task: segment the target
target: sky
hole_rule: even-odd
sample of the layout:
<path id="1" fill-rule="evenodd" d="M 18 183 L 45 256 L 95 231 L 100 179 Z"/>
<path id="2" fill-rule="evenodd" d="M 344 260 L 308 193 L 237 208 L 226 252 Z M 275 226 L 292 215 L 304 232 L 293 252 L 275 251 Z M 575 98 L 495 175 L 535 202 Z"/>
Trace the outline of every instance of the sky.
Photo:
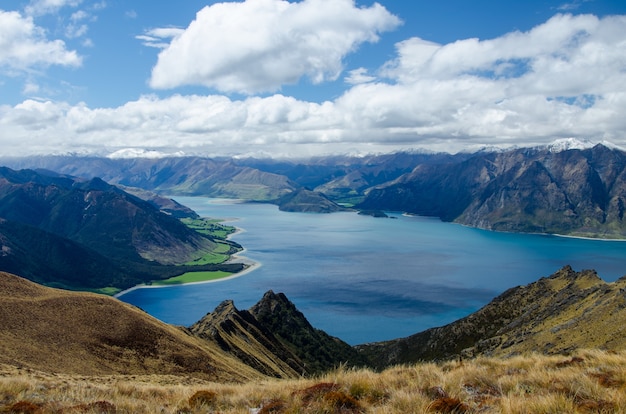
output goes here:
<path id="1" fill-rule="evenodd" d="M 0 143 L 3 156 L 51 154 L 89 154 L 116 157 L 172 155 L 294 157 L 336 154 L 362 155 L 407 150 L 458 152 L 495 147 L 521 147 L 547 144 L 556 140 L 573 139 L 594 143 L 608 142 L 626 149 L 626 0 L 532 0 L 511 2 L 478 0 L 382 0 L 378 2 L 347 0 L 143 1 L 125 0 L 0 0 Z"/>

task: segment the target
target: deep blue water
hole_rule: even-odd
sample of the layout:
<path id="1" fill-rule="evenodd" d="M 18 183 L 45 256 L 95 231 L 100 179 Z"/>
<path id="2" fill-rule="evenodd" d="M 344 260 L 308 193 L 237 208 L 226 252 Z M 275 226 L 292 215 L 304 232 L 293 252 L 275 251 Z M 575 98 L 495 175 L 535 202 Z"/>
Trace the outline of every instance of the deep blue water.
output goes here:
<path id="1" fill-rule="evenodd" d="M 575 270 L 595 269 L 604 280 L 613 281 L 626 274 L 626 242 L 573 239 L 555 236 L 500 233 L 470 228 L 430 218 L 390 214 L 397 219 L 375 218 L 354 213 L 314 214 L 280 212 L 274 205 L 233 203 L 203 198 L 177 197 L 178 201 L 192 208 L 203 216 L 233 219 L 227 223 L 243 229 L 231 239 L 246 247 L 245 256 L 263 264 L 255 270 L 238 278 L 218 282 L 161 288 L 141 288 L 122 295 L 120 299 L 135 305 L 165 322 L 188 326 L 213 310 L 224 299 L 234 299 L 236 308 L 247 309 L 259 300 L 268 289 L 285 293 L 314 326 L 353 344 L 404 337 L 431 327 L 443 325 L 473 312 L 507 289 L 548 276 L 569 263 Z"/>

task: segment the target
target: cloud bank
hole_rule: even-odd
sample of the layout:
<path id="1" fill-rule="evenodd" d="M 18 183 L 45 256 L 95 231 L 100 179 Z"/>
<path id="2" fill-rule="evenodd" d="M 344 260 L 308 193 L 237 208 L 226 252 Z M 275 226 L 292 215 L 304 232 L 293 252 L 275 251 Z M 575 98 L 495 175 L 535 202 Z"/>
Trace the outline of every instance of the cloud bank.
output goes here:
<path id="1" fill-rule="evenodd" d="M 202 155 L 272 155 L 299 156 L 348 152 L 386 152 L 417 147 L 450 152 L 487 146 L 536 145 L 570 137 L 600 142 L 606 140 L 626 148 L 626 16 L 558 15 L 526 32 L 512 32 L 491 40 L 465 39 L 442 45 L 415 37 L 397 43 L 395 58 L 381 64 L 376 74 L 360 68 L 346 72 L 346 92 L 331 102 L 309 102 L 278 94 L 237 99 L 224 95 L 173 95 L 161 98 L 149 94 L 115 108 L 90 108 L 86 105 L 28 100 L 14 106 L 0 106 L 0 136 L 8 156 L 25 151 L 43 153 L 71 152 L 110 153 L 126 149 Z M 292 35 L 298 42 L 279 37 L 276 42 L 282 46 L 273 48 L 267 38 L 271 27 L 287 25 L 303 11 L 290 9 L 294 4 L 267 0 L 257 0 L 203 9 L 185 32 L 160 33 L 174 37 L 160 55 L 151 80 L 162 88 L 191 83 L 207 84 L 218 89 L 248 93 L 278 88 L 305 75 L 318 82 L 342 75 L 342 58 L 362 41 L 374 41 L 379 31 L 392 26 L 381 25 L 382 8 L 355 9 L 351 1 L 332 1 L 338 8 L 352 6 L 340 14 L 352 34 L 325 57 L 317 52 L 317 41 L 335 39 L 337 21 L 330 21 Z M 206 29 L 214 33 L 209 22 L 219 14 L 219 7 L 235 7 L 242 19 L 222 24 L 244 30 L 246 18 L 254 6 L 258 25 L 251 29 L 259 42 L 229 53 L 228 49 L 247 44 L 239 38 L 210 55 L 197 40 Z M 180 68 L 169 67 L 175 56 L 167 53 L 178 54 Z M 311 58 L 294 69 L 295 60 Z M 279 53 L 287 44 L 296 49 Z M 25 141 L 35 143 L 27 148 L 19 145 Z M 317 1 L 304 1 L 297 5 L 311 5 Z M 200 59 L 194 69 L 192 55 Z M 398 24 L 388 17 L 385 24 Z"/>

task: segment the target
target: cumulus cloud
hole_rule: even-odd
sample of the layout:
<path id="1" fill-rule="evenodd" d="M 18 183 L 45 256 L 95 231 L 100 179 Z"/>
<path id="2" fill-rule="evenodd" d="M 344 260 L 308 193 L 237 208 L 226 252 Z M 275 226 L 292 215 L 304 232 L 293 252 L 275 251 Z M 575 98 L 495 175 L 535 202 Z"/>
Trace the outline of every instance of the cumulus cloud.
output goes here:
<path id="1" fill-rule="evenodd" d="M 68 50 L 63 40 L 48 40 L 43 29 L 35 25 L 31 17 L 24 17 L 18 12 L 0 10 L 0 67 L 23 70 L 36 66 L 60 65 L 65 66 L 80 66 L 81 58 L 76 51 Z"/>
<path id="2" fill-rule="evenodd" d="M 303 77 L 308 77 L 313 84 L 336 79 L 343 70 L 343 58 L 364 42 L 377 42 L 379 33 L 394 29 L 400 24 L 400 20 L 378 4 L 365 8 L 356 7 L 353 0 L 305 0 L 295 3 L 279 0 L 247 0 L 243 2 L 219 3 L 206 7 L 198 12 L 194 21 L 159 54 L 158 61 L 153 69 L 150 84 L 153 88 L 164 89 L 187 85 L 203 85 L 224 92 L 235 92 L 247 94 L 279 90 L 282 85 L 295 83 Z"/>
<path id="3" fill-rule="evenodd" d="M 605 17 L 559 15 L 527 32 L 514 32 L 489 40 L 467 39 L 447 44 L 439 44 L 416 38 L 404 40 L 396 45 L 397 57 L 382 65 L 375 80 L 362 69 L 352 70 L 347 78 L 353 80 L 346 92 L 334 101 L 313 103 L 282 95 L 236 99 L 220 95 L 175 95 L 164 98 L 145 96 L 115 108 L 90 108 L 84 104 L 72 106 L 55 102 L 26 101 L 18 105 L 0 107 L 0 137 L 6 151 L 19 151 L 23 146 L 10 144 L 27 141 L 36 143 L 31 149 L 42 153 L 58 151 L 104 151 L 127 153 L 129 148 L 147 152 L 200 154 L 212 156 L 242 154 L 304 155 L 346 152 L 380 152 L 411 148 L 426 148 L 451 152 L 485 146 L 530 145 L 544 144 L 560 138 L 577 138 L 596 142 L 609 141 L 626 148 L 626 16 Z"/>

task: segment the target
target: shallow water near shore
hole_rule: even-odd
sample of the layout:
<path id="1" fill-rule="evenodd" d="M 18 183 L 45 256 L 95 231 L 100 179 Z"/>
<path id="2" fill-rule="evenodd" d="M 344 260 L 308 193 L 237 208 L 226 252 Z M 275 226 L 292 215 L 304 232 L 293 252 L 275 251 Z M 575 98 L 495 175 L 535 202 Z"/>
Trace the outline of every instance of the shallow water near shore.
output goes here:
<path id="1" fill-rule="evenodd" d="M 175 286 L 153 289 L 139 288 L 122 295 L 119 299 L 137 306 L 165 322 L 185 326 L 191 325 L 226 299 L 234 299 L 237 309 L 247 309 L 259 300 L 268 289 L 285 293 L 314 326 L 353 345 L 402 337 L 456 320 L 480 308 L 506 289 L 531 282 L 553 273 L 569 263 L 575 270 L 594 269 L 608 283 L 626 274 L 626 242 L 579 239 L 551 236 L 491 232 L 442 222 L 437 219 L 390 213 L 393 218 L 375 218 L 354 213 L 314 214 L 281 212 L 273 205 L 244 203 L 195 197 L 175 197 L 177 201 L 193 209 L 203 216 L 225 219 L 242 230 L 231 238 L 245 247 L 244 256 L 262 265 L 241 277 L 210 283 Z"/>

